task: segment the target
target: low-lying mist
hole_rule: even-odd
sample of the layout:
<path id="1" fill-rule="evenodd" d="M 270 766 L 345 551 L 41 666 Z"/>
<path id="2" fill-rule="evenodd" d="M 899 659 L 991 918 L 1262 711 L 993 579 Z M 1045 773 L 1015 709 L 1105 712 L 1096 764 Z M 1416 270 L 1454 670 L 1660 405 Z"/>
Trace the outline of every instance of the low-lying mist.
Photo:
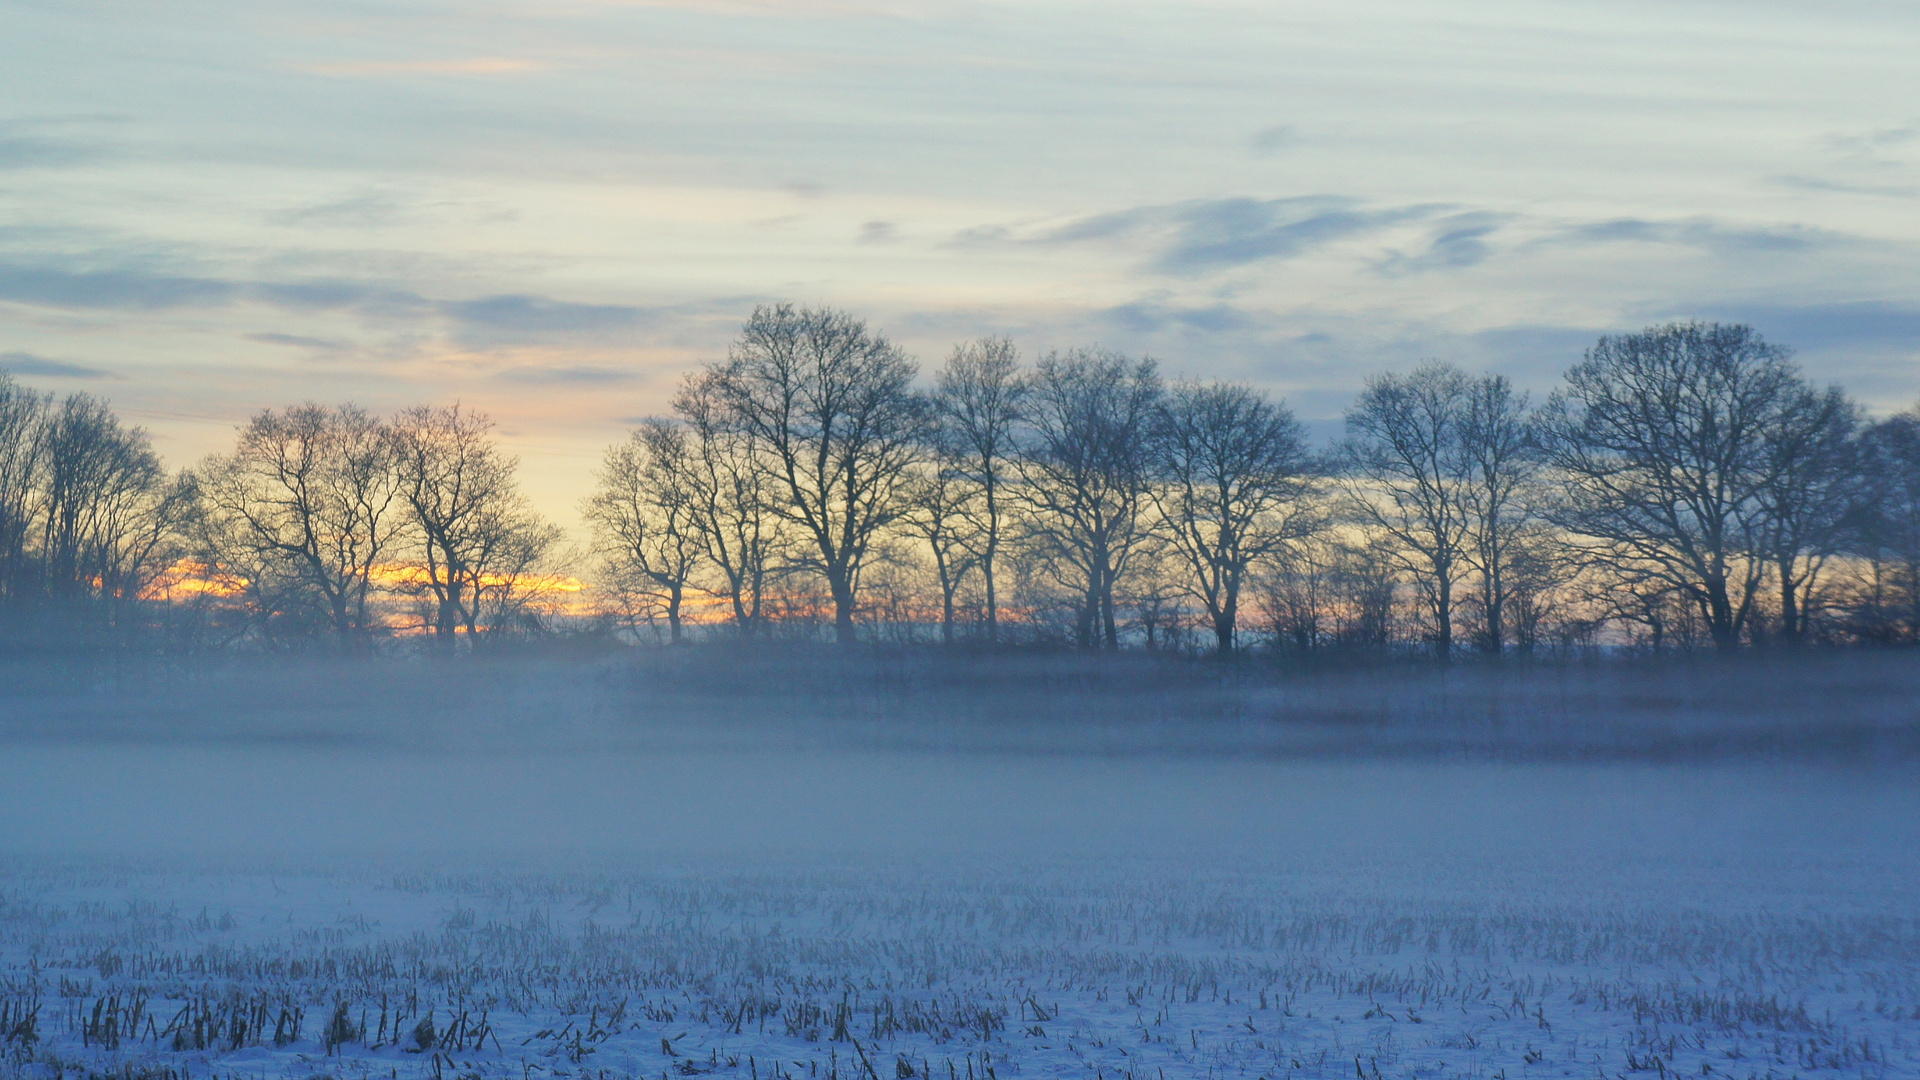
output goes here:
<path id="1" fill-rule="evenodd" d="M 1811 761 L 1877 763 L 1920 759 L 1920 667 L 1907 652 L 1789 653 L 1722 659 L 1452 665 L 1372 663 L 1351 667 L 1227 666 L 1151 655 L 1005 654 L 779 648 L 738 650 L 715 646 L 580 659 L 466 656 L 344 661 L 293 657 L 232 659 L 208 666 L 0 661 L 0 739 L 8 742 L 298 745 L 388 748 L 454 754 L 866 749 L 1287 759 L 1400 757 L 1463 760 Z"/>
<path id="2" fill-rule="evenodd" d="M 121 854 L 248 853 L 284 857 L 398 854 L 576 859 L 617 855 L 1032 854 L 1247 857 L 1292 853 L 1635 852 L 1898 850 L 1920 836 L 1920 795 L 1911 781 L 1920 733 L 1920 674 L 1905 655 L 1863 655 L 1771 662 L 1366 669 L 1283 674 L 1140 659 L 816 652 L 741 654 L 711 649 L 607 659 L 238 663 L 202 670 L 150 667 L 86 679 L 44 664 L 16 679 L 0 713 L 0 851 Z"/>

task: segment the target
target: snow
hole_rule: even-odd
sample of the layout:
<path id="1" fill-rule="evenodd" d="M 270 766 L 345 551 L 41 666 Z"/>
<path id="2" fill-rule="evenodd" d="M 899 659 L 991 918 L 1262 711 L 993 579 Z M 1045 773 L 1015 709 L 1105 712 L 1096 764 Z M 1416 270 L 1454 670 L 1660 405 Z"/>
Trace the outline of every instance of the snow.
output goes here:
<path id="1" fill-rule="evenodd" d="M 674 740 L 620 726 L 614 709 L 564 740 L 454 726 L 433 740 L 391 702 L 338 729 L 262 732 L 217 715 L 186 734 L 158 723 L 65 736 L 42 724 L 0 741 L 0 1080 L 311 1080 L 716 1076 L 752 1080 L 1319 1079 L 1920 1077 L 1920 791 L 1910 759 L 1489 760 L 1436 753 L 1304 758 L 1212 745 L 1091 747 L 971 736 L 943 747 L 792 736 L 785 744 L 736 726 L 708 738 L 691 715 Z M 408 737 L 373 737 L 387 719 Z"/>
<path id="2" fill-rule="evenodd" d="M 0 879 L 0 1001 L 38 1004 L 38 1042 L 11 1045 L 17 1075 L 91 1072 L 152 1076 L 158 1067 L 217 1077 L 536 1076 L 953 1077 L 1273 1077 L 1920 1076 L 1920 932 L 1913 866 L 1857 853 L 1822 856 L 1473 858 L 1115 858 L 881 860 L 823 856 L 600 869 L 205 865 L 193 870 L 97 860 L 13 859 Z M 102 1046 L 95 1016 L 138 1003 L 139 1027 Z M 188 1004 L 221 1017 L 218 1034 L 175 1037 Z M 342 1001 L 348 1029 L 336 1047 L 323 1034 Z M 301 1014 L 300 1037 L 273 1031 L 287 1009 Z"/>

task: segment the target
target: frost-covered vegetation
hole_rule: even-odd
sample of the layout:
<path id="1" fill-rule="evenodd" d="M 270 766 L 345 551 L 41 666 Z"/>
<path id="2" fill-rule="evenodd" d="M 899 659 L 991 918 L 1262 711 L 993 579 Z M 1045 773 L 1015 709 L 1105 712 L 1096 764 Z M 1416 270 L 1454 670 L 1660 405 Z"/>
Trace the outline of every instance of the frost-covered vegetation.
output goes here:
<path id="1" fill-rule="evenodd" d="M 1836 856 L 1787 860 L 1554 858 L 1550 868 L 1496 860 L 1303 860 L 1296 863 L 1144 859 L 894 862 L 829 859 L 689 864 L 622 872 L 320 868 L 164 870 L 148 865 L 11 862 L 0 879 L 0 1009 L 8 1073 L 19 1076 L 680 1076 L 1005 1080 L 1016 1076 L 1213 1077 L 1906 1076 L 1920 1074 L 1920 927 L 1911 866 Z"/>

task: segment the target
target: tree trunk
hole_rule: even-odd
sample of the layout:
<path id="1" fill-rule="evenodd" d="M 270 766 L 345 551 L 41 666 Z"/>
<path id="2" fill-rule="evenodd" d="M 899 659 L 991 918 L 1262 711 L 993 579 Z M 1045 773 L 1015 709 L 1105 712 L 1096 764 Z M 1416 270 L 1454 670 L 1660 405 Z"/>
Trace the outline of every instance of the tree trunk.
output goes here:
<path id="1" fill-rule="evenodd" d="M 1488 560 L 1489 570 L 1484 576 L 1485 581 L 1484 598 L 1487 625 L 1486 630 L 1487 651 L 1497 658 L 1503 654 L 1505 641 L 1504 626 L 1504 587 L 1498 572 L 1498 555 Z"/>
<path id="2" fill-rule="evenodd" d="M 995 541 L 990 537 L 982 563 L 985 585 L 985 624 L 986 638 L 989 644 L 997 643 L 997 597 L 994 567 Z"/>
<path id="3" fill-rule="evenodd" d="M 1781 638 L 1788 646 L 1797 646 L 1804 641 L 1804 616 L 1799 607 L 1797 591 L 1798 582 L 1792 576 L 1793 558 L 1784 557 L 1777 561 L 1781 584 Z"/>
<path id="4" fill-rule="evenodd" d="M 829 572 L 829 584 L 835 607 L 835 630 L 837 644 L 848 646 L 855 644 L 854 597 L 848 574 L 844 570 L 837 573 Z"/>
<path id="5" fill-rule="evenodd" d="M 1101 621 L 1105 645 L 1107 651 L 1117 651 L 1119 647 L 1117 633 L 1117 623 L 1113 593 L 1113 584 L 1111 574 L 1106 576 L 1101 598 Z"/>
<path id="6" fill-rule="evenodd" d="M 1088 587 L 1076 620 L 1076 639 L 1080 648 L 1090 650 L 1094 648 L 1097 640 L 1097 633 L 1099 606 L 1099 587 L 1097 581 L 1097 571 L 1091 571 Z"/>
<path id="7" fill-rule="evenodd" d="M 1453 634 L 1452 619 L 1452 583 L 1450 573 L 1441 572 L 1436 583 L 1436 651 L 1438 659 L 1443 663 L 1450 663 Z"/>
<path id="8" fill-rule="evenodd" d="M 1231 610 L 1222 610 L 1213 615 L 1214 628 L 1216 635 L 1216 656 L 1222 659 L 1229 657 L 1234 652 L 1235 616 Z"/>
<path id="9" fill-rule="evenodd" d="M 742 637 L 747 636 L 750 627 L 745 601 L 746 587 L 744 574 L 737 575 L 730 573 L 727 576 L 731 595 L 730 599 L 734 614 L 735 627 Z"/>
<path id="10" fill-rule="evenodd" d="M 343 642 L 351 638 L 354 630 L 349 603 L 345 592 L 341 591 L 329 596 L 329 602 L 332 609 L 331 615 L 337 637 Z"/>
<path id="11" fill-rule="evenodd" d="M 985 612 L 986 638 L 989 644 L 997 643 L 997 590 L 995 574 L 998 534 L 998 516 L 994 487 L 989 470 L 986 488 L 988 531 L 987 540 L 981 564 L 985 583 Z"/>
<path id="12" fill-rule="evenodd" d="M 460 587 L 457 581 L 449 579 L 438 607 L 435 633 L 443 648 L 451 650 L 454 646 L 460 620 L 459 615 L 460 603 L 459 599 Z"/>
<path id="13" fill-rule="evenodd" d="M 682 641 L 682 623 L 681 612 L 683 596 L 682 588 L 676 585 L 670 588 L 668 614 L 670 644 L 679 645 Z"/>
<path id="14" fill-rule="evenodd" d="M 1738 645 L 1733 619 L 1733 613 L 1724 576 L 1712 575 L 1705 580 L 1710 630 L 1717 650 L 1723 654 L 1732 652 Z"/>

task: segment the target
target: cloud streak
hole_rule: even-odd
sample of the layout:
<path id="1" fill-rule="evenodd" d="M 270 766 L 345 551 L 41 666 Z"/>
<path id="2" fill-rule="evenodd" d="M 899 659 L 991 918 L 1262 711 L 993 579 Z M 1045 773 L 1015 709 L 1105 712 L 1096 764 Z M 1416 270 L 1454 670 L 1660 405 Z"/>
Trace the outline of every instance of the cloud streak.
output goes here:
<path id="1" fill-rule="evenodd" d="M 228 302 L 241 292 L 240 287 L 230 282 L 204 278 L 152 273 L 128 269 L 74 272 L 47 267 L 0 265 L 0 300 L 57 308 L 147 311 L 191 306 L 206 307 Z"/>
<path id="2" fill-rule="evenodd" d="M 90 163 L 105 156 L 101 148 L 89 144 L 32 136 L 12 136 L 0 135 L 0 170 L 59 167 Z"/>
<path id="3" fill-rule="evenodd" d="M 106 369 L 41 356 L 21 351 L 0 352 L 0 369 L 16 375 L 73 378 L 93 380 L 98 379 L 119 379 L 118 375 Z"/>
<path id="4" fill-rule="evenodd" d="M 1345 239 L 1374 234 L 1392 227 L 1431 217 L 1445 208 L 1434 204 L 1376 207 L 1342 196 L 1320 195 L 1271 199 L 1236 197 L 1144 206 L 1078 219 L 1033 237 L 1025 242 L 1056 247 L 1101 242 L 1135 243 L 1150 250 L 1145 266 L 1154 273 L 1180 277 L 1196 277 L 1265 262 L 1293 259 Z M 965 231 L 955 238 L 958 243 L 990 243 L 1009 239 L 1012 230 L 990 226 Z"/>
<path id="5" fill-rule="evenodd" d="M 527 385 L 554 386 L 601 386 L 631 382 L 641 377 L 639 372 L 596 365 L 563 365 L 551 367 L 528 365 L 504 369 L 495 376 L 502 381 Z"/>
<path id="6" fill-rule="evenodd" d="M 522 58 L 502 57 L 474 57 L 450 59 L 370 60 L 312 63 L 297 65 L 298 69 L 313 74 L 334 77 L 379 77 L 399 75 L 488 75 L 519 74 L 543 70 L 547 65 L 541 62 Z"/>
<path id="7" fill-rule="evenodd" d="M 1553 239 L 1563 242 L 1603 244 L 1608 243 L 1665 244 L 1692 247 L 1725 257 L 1735 257 L 1826 249 L 1857 243 L 1856 238 L 1826 230 L 1797 225 L 1766 227 L 1730 226 L 1707 216 L 1675 221 L 1662 221 L 1627 217 L 1589 223 L 1566 229 Z"/>
<path id="8" fill-rule="evenodd" d="M 655 315 L 651 309 L 629 305 L 577 303 L 524 294 L 502 294 L 471 300 L 440 303 L 439 308 L 458 326 L 458 336 L 466 343 L 484 345 L 543 342 L 632 331 L 648 323 Z"/>
<path id="9" fill-rule="evenodd" d="M 1427 250 L 1412 256 L 1396 254 L 1379 264 L 1380 273 L 1390 276 L 1472 267 L 1485 261 L 1495 252 L 1488 239 L 1514 216 L 1487 212 L 1470 212 L 1451 216 L 1445 219 L 1429 234 Z"/>
<path id="10" fill-rule="evenodd" d="M 525 293 L 496 294 L 463 300 L 433 300 L 411 291 L 386 285 L 338 281 L 246 282 L 127 269 L 75 271 L 39 266 L 0 265 L 0 301 L 67 310 L 156 311 L 175 309 L 217 309 L 248 301 L 302 314 L 347 313 L 369 318 L 444 321 L 464 344 L 479 346 L 561 341 L 635 331 L 656 319 L 657 309 L 635 305 L 584 303 Z M 260 343 L 338 349 L 340 342 L 280 333 L 258 333 L 245 336 Z"/>

